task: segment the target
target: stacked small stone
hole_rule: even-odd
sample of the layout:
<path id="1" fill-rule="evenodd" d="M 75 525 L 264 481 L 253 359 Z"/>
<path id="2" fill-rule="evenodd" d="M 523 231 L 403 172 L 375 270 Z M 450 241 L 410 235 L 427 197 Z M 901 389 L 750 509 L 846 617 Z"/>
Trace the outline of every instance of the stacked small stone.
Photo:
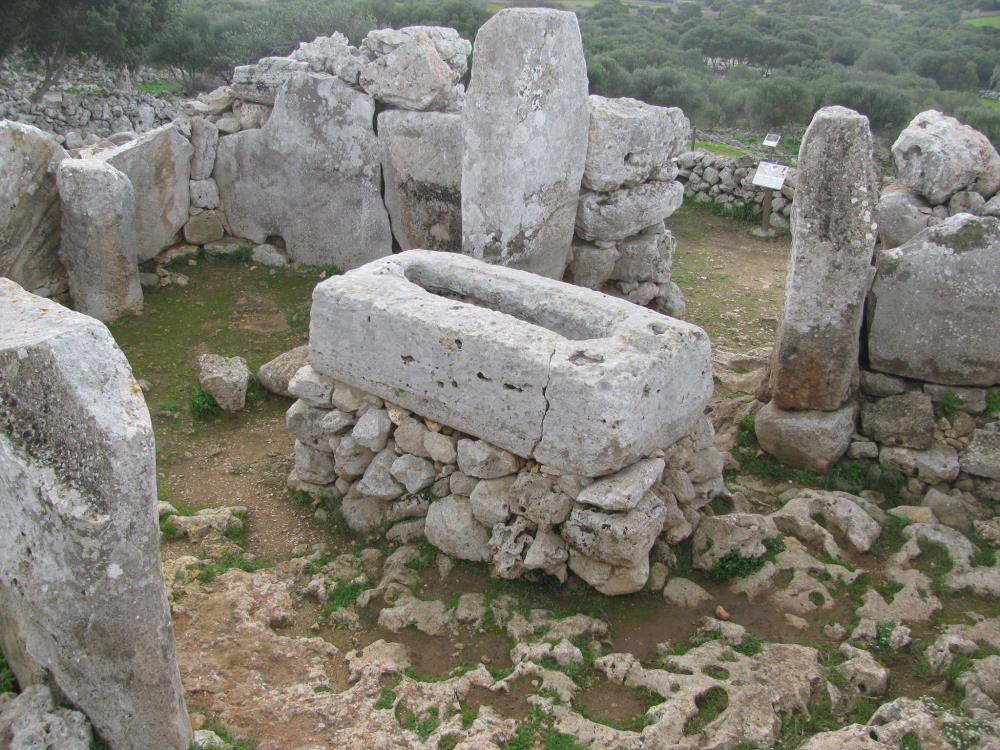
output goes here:
<path id="1" fill-rule="evenodd" d="M 594 289 L 609 283 L 612 291 L 639 305 L 653 304 L 654 309 L 677 318 L 684 314 L 683 295 L 670 278 L 676 242 L 663 223 L 683 202 L 684 186 L 676 180 L 677 170 L 674 160 L 689 137 L 691 125 L 680 109 L 656 107 L 631 99 L 611 99 L 592 95 L 588 148 L 576 224 L 576 236 L 566 279 Z"/>
<path id="2" fill-rule="evenodd" d="M 688 435 L 654 457 L 641 460 L 615 474 L 597 479 L 567 474 L 554 467 L 527 460 L 318 373 L 309 365 L 297 371 L 288 388 L 297 400 L 287 413 L 287 425 L 295 437 L 295 466 L 288 483 L 291 489 L 335 500 L 349 528 L 361 534 L 384 529 L 388 540 L 407 542 L 423 537 L 447 554 L 461 559 L 489 563 L 497 576 L 513 580 L 530 571 L 542 571 L 564 581 L 571 570 L 603 593 L 614 595 L 641 590 L 649 576 L 649 551 L 662 532 L 671 544 L 687 538 L 697 524 L 700 509 L 722 491 L 722 455 L 713 446 L 714 432 L 708 419 L 702 418 Z"/>
<path id="3" fill-rule="evenodd" d="M 731 157 L 703 151 L 687 151 L 678 157 L 678 179 L 685 184 L 685 197 L 691 198 L 700 203 L 714 203 L 733 208 L 751 206 L 754 213 L 760 213 L 765 190 L 752 184 L 756 170 L 756 161 L 751 157 Z M 799 170 L 789 169 L 782 190 L 773 196 L 771 222 L 772 226 L 788 228 Z"/>

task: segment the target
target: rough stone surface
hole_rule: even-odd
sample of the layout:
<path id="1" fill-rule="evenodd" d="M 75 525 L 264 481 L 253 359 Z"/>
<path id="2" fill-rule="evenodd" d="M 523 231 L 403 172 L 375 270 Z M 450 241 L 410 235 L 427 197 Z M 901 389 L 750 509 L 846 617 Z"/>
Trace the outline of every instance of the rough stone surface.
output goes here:
<path id="1" fill-rule="evenodd" d="M 334 264 L 343 269 L 354 268 L 391 252 L 391 232 L 381 193 L 378 140 L 373 130 L 374 100 L 330 75 L 293 73 L 281 90 L 272 115 L 264 127 L 221 138 L 214 175 L 231 232 L 259 244 L 276 234 L 285 240 L 290 260 L 316 265 Z"/>
<path id="2" fill-rule="evenodd" d="M 64 708 L 57 708 L 50 689 L 44 685 L 29 686 L 19 694 L 0 694 L 0 745 L 13 750 L 89 750 L 94 746 L 91 727 L 85 715 L 79 712 Z"/>
<path id="3" fill-rule="evenodd" d="M 951 117 L 934 110 L 929 110 L 918 114 L 900 134 L 891 150 L 900 180 L 935 205 L 947 202 L 951 195 L 965 188 L 971 188 L 988 198 L 995 194 L 1000 186 L 1000 158 L 990 142 L 983 134 Z"/>
<path id="4" fill-rule="evenodd" d="M 842 107 L 826 107 L 817 112 L 803 139 L 799 160 L 799 174 L 793 209 L 793 239 L 785 292 L 784 310 L 773 353 L 770 380 L 773 403 L 780 409 L 833 411 L 840 408 L 847 398 L 858 361 L 859 339 L 864 301 L 870 280 L 870 264 L 875 242 L 875 215 L 877 192 L 870 131 L 866 117 Z"/>
<path id="5" fill-rule="evenodd" d="M 60 229 L 60 207 L 56 182 L 50 165 L 68 158 L 68 154 L 49 134 L 28 125 L 0 120 L 0 276 L 11 279 L 33 293 L 49 296 L 65 289 L 65 274 L 58 256 Z"/>
<path id="6" fill-rule="evenodd" d="M 579 503 L 596 507 L 609 511 L 628 511 L 634 509 L 654 484 L 658 483 L 666 465 L 662 458 L 642 460 L 616 474 L 600 479 L 582 490 L 576 498 Z"/>
<path id="7" fill-rule="evenodd" d="M 273 105 L 283 85 L 294 75 L 309 69 L 308 63 L 283 57 L 266 57 L 259 60 L 256 64 L 239 66 L 234 69 L 231 87 L 231 95 L 242 100 L 260 104 Z"/>
<path id="8" fill-rule="evenodd" d="M 682 152 L 690 136 L 690 123 L 680 108 L 657 107 L 629 98 L 611 99 L 592 94 L 590 98 L 590 121 L 587 154 L 583 179 L 584 188 L 597 191 L 611 191 L 623 186 L 634 186 L 646 181 L 672 177 L 672 159 Z"/>
<path id="9" fill-rule="evenodd" d="M 184 227 L 184 240 L 193 245 L 204 245 L 221 240 L 225 234 L 225 228 L 220 213 L 212 210 L 202 212 L 191 217 Z"/>
<path id="10" fill-rule="evenodd" d="M 930 448 L 933 441 L 935 421 L 932 401 L 929 395 L 917 392 L 888 397 L 863 404 L 861 411 L 861 432 L 884 445 L 920 449 Z"/>
<path id="11" fill-rule="evenodd" d="M 476 519 L 487 528 L 499 523 L 505 523 L 510 518 L 512 504 L 514 500 L 512 489 L 513 485 L 517 478 L 514 474 L 503 478 L 479 481 L 471 492 L 472 512 Z"/>
<path id="12" fill-rule="evenodd" d="M 170 124 L 149 132 L 133 141 L 101 154 L 100 158 L 126 175 L 134 187 L 136 199 L 137 258 L 139 262 L 149 260 L 174 243 L 176 236 L 188 219 L 190 199 L 190 164 L 194 151 L 189 141 L 180 133 L 177 124 Z"/>
<path id="13" fill-rule="evenodd" d="M 457 449 L 458 468 L 466 475 L 482 479 L 495 479 L 516 473 L 518 469 L 518 462 L 516 457 L 509 452 L 498 448 L 482 440 L 475 440 L 463 439 L 458 442 Z"/>
<path id="14" fill-rule="evenodd" d="M 652 281 L 658 284 L 670 283 L 673 259 L 677 243 L 671 232 L 661 224 L 657 224 L 637 236 L 624 240 L 617 245 L 619 256 L 614 266 L 612 277 L 617 280 L 640 282 Z"/>
<path id="15" fill-rule="evenodd" d="M 390 110 L 378 114 L 378 135 L 382 150 L 382 168 L 385 187 L 385 199 L 395 239 L 403 250 L 415 249 L 460 251 L 462 243 L 462 210 L 461 193 L 463 140 L 461 115 L 433 112 L 421 113 Z"/>
<path id="16" fill-rule="evenodd" d="M 423 110 L 446 106 L 452 89 L 452 71 L 441 58 L 432 40 L 426 34 L 416 33 L 404 42 L 360 68 L 359 85 L 375 99 L 390 106 L 410 110 Z"/>
<path id="17" fill-rule="evenodd" d="M 917 195 L 904 189 L 883 192 L 878 204 L 878 217 L 880 237 L 883 249 L 891 249 L 903 244 L 927 227 L 932 215 L 930 206 Z"/>
<path id="18" fill-rule="evenodd" d="M 216 400 L 221 408 L 226 411 L 239 411 L 244 408 L 246 393 L 251 374 L 244 357 L 224 357 L 214 354 L 201 354 L 196 361 L 199 384 Z"/>
<path id="19" fill-rule="evenodd" d="M 587 71 L 576 14 L 555 10 L 506 8 L 495 15 L 480 28 L 475 43 L 472 77 L 463 114 L 464 148 L 462 178 L 463 252 L 470 256 L 562 279 L 572 242 L 574 221 L 586 156 L 589 112 Z"/>
<path id="20" fill-rule="evenodd" d="M 217 126 L 209 120 L 203 117 L 196 117 L 191 119 L 191 141 L 193 152 L 190 168 L 190 179 L 195 180 L 203 180 L 211 177 L 216 159 L 219 137 L 219 131 Z"/>
<path id="21" fill-rule="evenodd" d="M 586 289 L 487 264 L 456 254 L 410 251 L 320 283 L 313 295 L 310 361 L 317 371 L 524 457 L 530 457 L 569 473 L 593 477 L 615 471 L 682 437 L 701 414 L 712 390 L 708 339 L 701 329 Z"/>
<path id="22" fill-rule="evenodd" d="M 566 271 L 565 280 L 577 285 L 593 289 L 597 289 L 611 278 L 620 252 L 614 244 L 604 243 L 600 246 L 584 242 L 576 238 L 572 244 L 571 257 Z"/>
<path id="23" fill-rule="evenodd" d="M 970 445 L 960 456 L 961 471 L 977 476 L 1000 481 L 1000 424 L 994 422 L 984 427 L 975 431 Z"/>
<path id="24" fill-rule="evenodd" d="M 573 510 L 559 532 L 571 547 L 587 557 L 617 567 L 638 567 L 644 565 L 648 575 L 648 552 L 662 530 L 666 514 L 665 507 L 661 499 L 653 493 L 648 493 L 636 508 L 624 513 L 608 513 L 591 508 L 578 507 Z"/>
<path id="25" fill-rule="evenodd" d="M 70 291 L 77 310 L 103 321 L 111 321 L 125 313 L 137 313 L 142 309 L 143 300 L 135 254 L 138 243 L 136 229 L 136 199 L 132 184 L 124 174 L 102 160 L 64 160 L 58 168 L 56 177 L 60 193 L 62 225 L 59 255 L 66 269 Z"/>
<path id="26" fill-rule="evenodd" d="M 900 247 L 881 253 L 869 298 L 868 349 L 872 368 L 883 372 L 942 384 L 987 386 L 1000 383 L 1000 326 L 995 325 L 1000 311 L 1000 220 L 961 214 L 925 230 Z"/>
<path id="27" fill-rule="evenodd" d="M 684 190 L 682 184 L 676 181 L 663 182 L 655 181 L 603 193 L 584 191 L 580 197 L 576 220 L 576 233 L 586 240 L 617 241 L 638 234 L 645 229 L 660 224 L 680 207 L 683 201 Z"/>
<path id="28" fill-rule="evenodd" d="M 787 411 L 780 409 L 772 402 L 763 407 L 755 416 L 755 431 L 761 447 L 768 453 L 787 465 L 825 472 L 844 454 L 850 445 L 857 413 L 857 406 L 850 404 L 834 412 L 816 411 Z"/>
<path id="29" fill-rule="evenodd" d="M 485 562 L 491 558 L 488 546 L 489 534 L 485 528 L 477 522 L 473 515 L 471 503 L 468 499 L 454 496 L 450 496 L 434 502 L 429 507 L 425 524 L 425 534 L 429 542 L 447 554 L 457 558 L 479 562 Z"/>
<path id="30" fill-rule="evenodd" d="M 105 327 L 91 318 L 26 293 L 11 281 L 0 279 L 0 645 L 21 686 L 45 683 L 86 714 L 111 747 L 133 750 L 155 747 L 185 750 L 191 735 L 174 650 L 174 640 L 160 563 L 153 432 L 145 403 L 126 360 Z"/>
<path id="31" fill-rule="evenodd" d="M 710 516 L 703 518 L 694 534 L 692 563 L 697 569 L 710 570 L 723 558 L 733 552 L 743 558 L 759 558 L 767 552 L 764 541 L 779 536 L 778 528 L 770 517 L 751 513 L 731 513 L 719 516 Z"/>

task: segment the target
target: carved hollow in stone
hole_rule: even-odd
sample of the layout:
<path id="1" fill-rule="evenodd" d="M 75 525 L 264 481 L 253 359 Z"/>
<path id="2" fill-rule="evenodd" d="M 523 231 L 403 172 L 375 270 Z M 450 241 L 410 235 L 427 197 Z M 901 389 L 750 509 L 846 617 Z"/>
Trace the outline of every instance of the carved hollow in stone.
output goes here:
<path id="1" fill-rule="evenodd" d="M 709 340 L 700 328 L 589 290 L 454 254 L 410 250 L 324 282 L 314 290 L 310 339 L 310 363 L 317 371 L 511 451 L 570 472 L 594 477 L 615 471 L 680 438 L 701 414 L 712 392 Z"/>

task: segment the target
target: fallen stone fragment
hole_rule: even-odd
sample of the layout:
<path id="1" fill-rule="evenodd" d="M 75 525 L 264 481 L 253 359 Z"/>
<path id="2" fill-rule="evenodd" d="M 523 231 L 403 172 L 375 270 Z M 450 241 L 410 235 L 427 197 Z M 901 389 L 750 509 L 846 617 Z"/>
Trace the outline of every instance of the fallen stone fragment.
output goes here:
<path id="1" fill-rule="evenodd" d="M 290 382 L 299 370 L 307 365 L 308 355 L 308 345 L 302 345 L 282 354 L 261 366 L 257 373 L 257 379 L 263 387 L 275 394 L 290 398 L 299 398 L 290 392 Z"/>
<path id="2" fill-rule="evenodd" d="M 242 410 L 245 405 L 246 392 L 251 376 L 246 360 L 242 357 L 224 357 L 214 354 L 201 354 L 196 360 L 199 384 L 212 396 L 223 410 L 233 412 Z"/>

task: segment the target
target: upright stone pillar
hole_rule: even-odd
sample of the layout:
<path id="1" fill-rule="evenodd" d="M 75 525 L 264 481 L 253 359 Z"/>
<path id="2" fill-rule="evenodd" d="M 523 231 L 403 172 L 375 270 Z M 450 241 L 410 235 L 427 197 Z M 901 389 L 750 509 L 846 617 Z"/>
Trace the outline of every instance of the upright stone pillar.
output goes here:
<path id="1" fill-rule="evenodd" d="M 818 110 L 803 139 L 799 157 L 799 173 L 792 216 L 793 240 L 786 283 L 784 310 L 772 357 L 769 387 L 771 400 L 756 416 L 756 434 L 764 450 L 790 465 L 826 472 L 846 452 L 855 423 L 857 407 L 847 402 L 858 362 L 859 340 L 864 302 L 874 271 L 871 263 L 876 237 L 875 209 L 878 201 L 876 176 L 872 154 L 872 140 L 867 118 L 851 110 L 836 106 Z"/>
<path id="2" fill-rule="evenodd" d="M 802 141 L 799 158 L 799 175 L 792 215 L 793 238 L 785 291 L 784 312 L 777 336 L 771 368 L 771 390 L 773 403 L 781 409 L 834 411 L 843 405 L 848 396 L 859 353 L 859 339 L 864 301 L 873 273 L 871 262 L 877 234 L 875 211 L 878 199 L 870 130 L 867 118 L 851 110 L 834 105 L 817 111 Z"/>
<path id="3" fill-rule="evenodd" d="M 147 408 L 128 363 L 103 324 L 22 290 L 16 283 L 0 278 L 0 644 L 21 686 L 44 683 L 88 716 L 95 728 L 114 750 L 186 750 L 192 737 L 175 656 L 174 640 L 160 562 L 153 433 Z"/>
<path id="4" fill-rule="evenodd" d="M 70 159 L 61 162 L 56 175 L 62 207 L 62 232 L 60 255 L 67 271 L 70 292 L 77 310 L 107 323 L 123 314 L 139 312 L 144 304 L 138 275 L 135 194 L 132 184 L 127 176 L 106 162 L 94 159 L 78 160 Z"/>
<path id="5" fill-rule="evenodd" d="M 463 252 L 476 258 L 562 279 L 570 250 L 582 177 L 587 155 L 589 119 L 588 82 L 581 37 L 575 13 L 540 9 L 504 9 L 481 27 L 474 45 L 472 77 L 463 114 L 464 144 L 462 182 Z"/>

